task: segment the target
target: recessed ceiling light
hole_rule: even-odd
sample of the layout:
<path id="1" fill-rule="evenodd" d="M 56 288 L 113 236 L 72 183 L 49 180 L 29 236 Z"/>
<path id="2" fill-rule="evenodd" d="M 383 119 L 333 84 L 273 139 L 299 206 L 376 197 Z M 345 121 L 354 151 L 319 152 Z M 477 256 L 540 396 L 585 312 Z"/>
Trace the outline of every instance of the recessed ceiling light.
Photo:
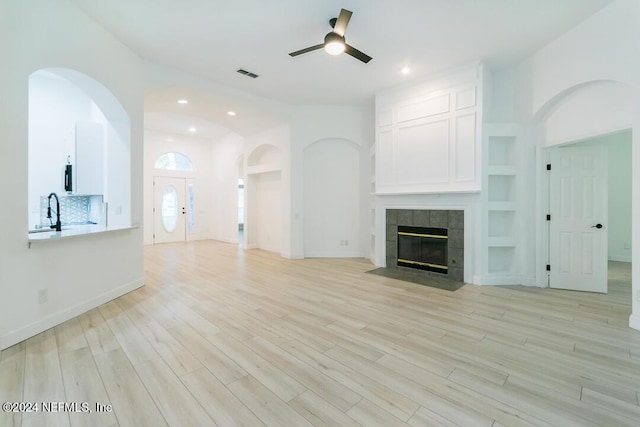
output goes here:
<path id="1" fill-rule="evenodd" d="M 406 66 L 403 66 L 400 71 L 401 73 L 405 75 L 410 73 L 411 71 L 410 67 Z"/>
<path id="2" fill-rule="evenodd" d="M 174 139 L 172 138 L 167 138 L 166 141 L 169 142 L 174 142 Z"/>
<path id="3" fill-rule="evenodd" d="M 226 113 L 230 116 L 236 116 L 236 113 L 233 111 L 229 111 Z"/>
<path id="4" fill-rule="evenodd" d="M 192 133 L 197 131 L 197 129 L 193 127 L 191 127 L 187 130 L 190 132 L 192 132 Z"/>
<path id="5" fill-rule="evenodd" d="M 180 104 L 187 104 L 188 102 L 188 100 L 184 99 L 181 99 L 177 100 L 177 103 Z"/>

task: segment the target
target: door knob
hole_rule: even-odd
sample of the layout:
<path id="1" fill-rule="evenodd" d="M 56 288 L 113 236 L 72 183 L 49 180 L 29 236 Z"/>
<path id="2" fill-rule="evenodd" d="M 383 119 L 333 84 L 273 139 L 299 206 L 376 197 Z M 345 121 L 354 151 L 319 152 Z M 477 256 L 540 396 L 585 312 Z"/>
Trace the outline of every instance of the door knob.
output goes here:
<path id="1" fill-rule="evenodd" d="M 603 228 L 603 225 L 599 223 L 595 225 L 590 228 L 595 228 L 599 229 Z"/>

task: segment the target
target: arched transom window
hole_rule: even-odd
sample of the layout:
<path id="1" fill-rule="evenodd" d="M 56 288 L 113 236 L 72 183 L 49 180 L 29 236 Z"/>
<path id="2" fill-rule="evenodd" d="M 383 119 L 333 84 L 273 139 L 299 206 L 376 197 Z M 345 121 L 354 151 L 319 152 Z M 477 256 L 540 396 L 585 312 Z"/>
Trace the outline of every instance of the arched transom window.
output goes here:
<path id="1" fill-rule="evenodd" d="M 156 161 L 154 167 L 157 169 L 179 171 L 194 171 L 195 169 L 190 159 L 183 154 L 178 152 L 169 152 L 161 155 Z"/>

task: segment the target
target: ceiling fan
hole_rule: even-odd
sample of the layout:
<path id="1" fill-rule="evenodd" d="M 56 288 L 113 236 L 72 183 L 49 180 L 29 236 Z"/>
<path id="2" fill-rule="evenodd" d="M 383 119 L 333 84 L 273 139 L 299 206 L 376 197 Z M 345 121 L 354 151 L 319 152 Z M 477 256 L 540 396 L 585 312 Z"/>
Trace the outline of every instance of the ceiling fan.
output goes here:
<path id="1" fill-rule="evenodd" d="M 332 55 L 338 55 L 344 52 L 353 57 L 367 64 L 373 58 L 366 54 L 347 44 L 346 44 L 344 35 L 349 21 L 352 15 L 351 11 L 342 8 L 338 18 L 332 18 L 329 22 L 334 31 L 327 33 L 324 39 L 324 43 L 313 46 L 290 53 L 288 54 L 293 57 L 319 49 L 324 48 L 326 52 Z"/>

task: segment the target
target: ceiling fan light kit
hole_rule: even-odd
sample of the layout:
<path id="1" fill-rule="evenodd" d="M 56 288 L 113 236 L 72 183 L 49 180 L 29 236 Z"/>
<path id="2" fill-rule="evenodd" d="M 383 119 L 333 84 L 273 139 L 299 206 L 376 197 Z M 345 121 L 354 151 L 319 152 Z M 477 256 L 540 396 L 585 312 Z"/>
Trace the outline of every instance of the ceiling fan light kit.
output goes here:
<path id="1" fill-rule="evenodd" d="M 352 14 L 350 10 L 341 9 L 338 18 L 332 18 L 329 22 L 334 29 L 325 36 L 324 43 L 313 46 L 293 52 L 288 54 L 293 57 L 316 50 L 323 48 L 329 55 L 338 55 L 344 52 L 353 57 L 367 64 L 372 58 L 362 52 L 347 44 L 344 36 L 347 26 Z"/>
<path id="2" fill-rule="evenodd" d="M 325 37 L 324 49 L 328 54 L 333 55 L 339 55 L 345 51 L 345 43 L 344 38 L 333 32 L 329 32 Z"/>

